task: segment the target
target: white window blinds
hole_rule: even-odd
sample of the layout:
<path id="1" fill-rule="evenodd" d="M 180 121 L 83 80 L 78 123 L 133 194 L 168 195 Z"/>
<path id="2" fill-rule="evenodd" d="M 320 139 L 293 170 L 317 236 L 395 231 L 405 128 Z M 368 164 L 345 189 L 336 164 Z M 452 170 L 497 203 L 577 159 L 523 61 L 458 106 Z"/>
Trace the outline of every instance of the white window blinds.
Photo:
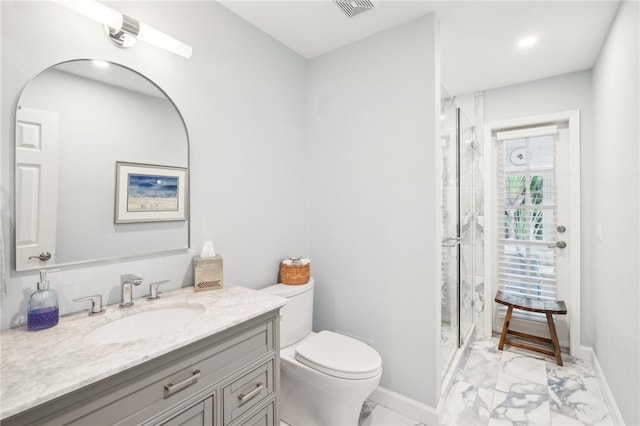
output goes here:
<path id="1" fill-rule="evenodd" d="M 555 183 L 557 126 L 545 126 L 496 133 L 497 165 L 497 251 L 497 283 L 500 290 L 517 295 L 549 300 L 555 300 L 557 293 L 557 272 L 555 251 L 547 246 L 554 243 L 557 214 L 557 197 Z"/>

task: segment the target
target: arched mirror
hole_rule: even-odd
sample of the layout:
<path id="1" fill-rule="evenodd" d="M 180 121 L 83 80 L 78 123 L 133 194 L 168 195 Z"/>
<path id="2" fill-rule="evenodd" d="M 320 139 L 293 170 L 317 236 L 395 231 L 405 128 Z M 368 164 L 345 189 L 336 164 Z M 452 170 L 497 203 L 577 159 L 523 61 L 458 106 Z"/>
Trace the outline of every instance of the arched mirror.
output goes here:
<path id="1" fill-rule="evenodd" d="M 74 60 L 55 65 L 38 74 L 25 88 L 20 97 L 16 113 L 15 148 L 15 238 L 16 271 L 76 263 L 136 256 L 189 248 L 189 202 L 188 188 L 189 142 L 185 124 L 178 109 L 163 91 L 149 79 L 130 69 L 114 63 L 90 60 Z"/>

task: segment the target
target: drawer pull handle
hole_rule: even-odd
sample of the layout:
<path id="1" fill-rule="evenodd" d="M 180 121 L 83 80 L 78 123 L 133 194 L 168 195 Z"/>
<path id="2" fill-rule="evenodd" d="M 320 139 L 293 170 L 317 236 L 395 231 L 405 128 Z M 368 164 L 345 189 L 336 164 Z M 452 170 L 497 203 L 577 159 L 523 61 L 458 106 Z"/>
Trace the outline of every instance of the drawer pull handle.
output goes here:
<path id="1" fill-rule="evenodd" d="M 242 394 L 238 395 L 238 399 L 240 402 L 240 406 L 244 404 L 258 395 L 264 388 L 264 387 L 263 383 L 257 383 L 255 389 L 245 394 Z"/>
<path id="2" fill-rule="evenodd" d="M 197 382 L 200 376 L 201 370 L 197 369 L 193 371 L 191 376 L 175 384 L 171 383 L 165 385 L 164 387 L 166 392 L 166 396 L 169 396 L 176 392 L 177 392 Z"/>

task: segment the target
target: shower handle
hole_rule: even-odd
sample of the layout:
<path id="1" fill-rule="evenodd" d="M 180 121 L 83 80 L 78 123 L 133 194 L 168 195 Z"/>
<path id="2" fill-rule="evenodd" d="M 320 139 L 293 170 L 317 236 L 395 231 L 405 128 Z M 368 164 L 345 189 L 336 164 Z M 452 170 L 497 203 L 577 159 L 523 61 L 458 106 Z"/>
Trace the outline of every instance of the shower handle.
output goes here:
<path id="1" fill-rule="evenodd" d="M 444 247 L 454 247 L 460 244 L 464 237 L 451 237 L 443 240 L 441 245 Z"/>

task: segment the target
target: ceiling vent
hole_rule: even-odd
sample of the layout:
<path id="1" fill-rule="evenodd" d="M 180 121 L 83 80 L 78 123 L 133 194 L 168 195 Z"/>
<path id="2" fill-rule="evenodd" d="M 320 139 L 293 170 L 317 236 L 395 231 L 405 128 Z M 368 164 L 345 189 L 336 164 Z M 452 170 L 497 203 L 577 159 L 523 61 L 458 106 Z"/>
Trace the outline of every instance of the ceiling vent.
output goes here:
<path id="1" fill-rule="evenodd" d="M 334 0 L 335 3 L 346 16 L 350 18 L 375 8 L 377 5 L 373 2 L 369 0 Z"/>

